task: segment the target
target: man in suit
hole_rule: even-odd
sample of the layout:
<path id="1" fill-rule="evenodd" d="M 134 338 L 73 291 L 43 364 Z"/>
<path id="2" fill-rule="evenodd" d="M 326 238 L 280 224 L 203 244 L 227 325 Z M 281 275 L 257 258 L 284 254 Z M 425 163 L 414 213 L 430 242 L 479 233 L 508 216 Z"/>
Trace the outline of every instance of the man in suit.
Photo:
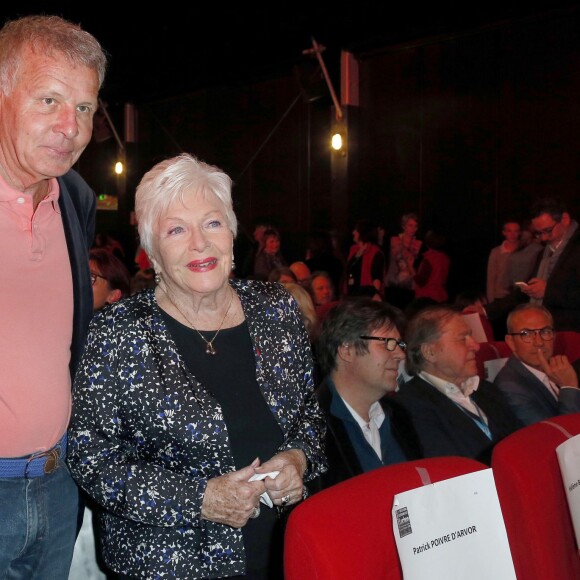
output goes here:
<path id="1" fill-rule="evenodd" d="M 576 371 L 565 355 L 553 355 L 555 333 L 553 317 L 543 305 L 523 304 L 514 309 L 508 316 L 506 342 L 513 353 L 496 377 L 494 382 L 504 394 L 510 406 L 525 426 L 553 416 L 580 411 L 580 393 Z"/>
<path id="2" fill-rule="evenodd" d="M 577 221 L 572 218 L 561 200 L 554 198 L 539 198 L 531 206 L 531 224 L 534 235 L 544 246 L 544 250 L 538 254 L 539 260 L 534 270 L 535 274 L 530 280 L 516 281 L 517 286 L 505 297 L 494 301 L 485 307 L 486 314 L 496 327 L 504 325 L 508 314 L 519 303 L 543 304 L 551 313 L 556 327 L 561 331 L 567 330 L 580 331 L 580 239 L 580 232 Z"/>
<path id="3" fill-rule="evenodd" d="M 545 247 L 535 277 L 528 281 L 528 285 L 522 288 L 522 292 L 528 296 L 531 304 L 542 304 L 551 312 L 557 330 L 569 330 L 580 331 L 580 252 L 580 232 L 577 221 L 573 220 L 561 201 L 553 198 L 536 200 L 532 208 L 532 224 L 535 236 L 541 240 Z"/>
<path id="4" fill-rule="evenodd" d="M 453 455 L 465 456 L 490 464 L 492 447 L 503 438 L 523 426 L 511 410 L 497 388 L 490 382 L 481 380 L 477 374 L 476 355 L 480 345 L 473 339 L 470 328 L 459 311 L 449 305 L 433 305 L 420 310 L 410 321 L 405 336 L 407 343 L 407 370 L 414 376 L 400 388 L 394 397 L 409 413 L 420 440 L 424 455 L 430 457 Z"/>
<path id="5" fill-rule="evenodd" d="M 0 496 L 0 577 L 68 578 L 79 521 L 79 492 L 66 464 L 67 430 L 71 409 L 71 385 L 93 312 L 88 253 L 93 240 L 96 205 L 95 193 L 72 168 L 90 141 L 99 92 L 106 71 L 106 55 L 95 38 L 75 24 L 54 16 L 28 16 L 5 23 L 0 32 L 0 229 L 2 253 L 0 316 Z"/>
<path id="6" fill-rule="evenodd" d="M 339 302 L 328 314 L 324 321 L 318 343 L 319 362 L 326 376 L 315 393 L 326 415 L 327 429 L 325 443 L 329 467 L 327 472 L 309 484 L 310 491 L 316 491 L 376 468 L 420 457 L 419 444 L 413 428 L 404 410 L 395 403 L 391 395 L 396 390 L 399 364 L 405 357 L 405 346 L 397 327 L 401 320 L 400 313 L 385 303 L 366 298 L 353 298 Z"/>

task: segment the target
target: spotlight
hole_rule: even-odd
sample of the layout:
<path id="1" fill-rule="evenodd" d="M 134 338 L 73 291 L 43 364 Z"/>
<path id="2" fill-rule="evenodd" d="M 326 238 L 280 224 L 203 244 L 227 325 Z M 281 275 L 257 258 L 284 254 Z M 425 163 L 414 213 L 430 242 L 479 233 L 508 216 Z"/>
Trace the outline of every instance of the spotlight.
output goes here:
<path id="1" fill-rule="evenodd" d="M 114 170 L 117 175 L 121 175 L 123 173 L 124 169 L 123 163 L 119 161 L 115 163 L 115 165 Z"/>
<path id="2" fill-rule="evenodd" d="M 343 145 L 343 139 L 341 134 L 340 133 L 336 133 L 332 136 L 331 140 L 331 144 L 332 148 L 336 151 L 340 151 L 342 149 Z"/>

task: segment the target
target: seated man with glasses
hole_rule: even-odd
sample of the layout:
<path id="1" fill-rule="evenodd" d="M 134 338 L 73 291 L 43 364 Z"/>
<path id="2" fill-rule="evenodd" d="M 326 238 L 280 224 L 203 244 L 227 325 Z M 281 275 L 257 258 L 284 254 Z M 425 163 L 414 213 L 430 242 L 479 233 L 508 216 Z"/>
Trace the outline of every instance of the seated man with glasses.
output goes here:
<path id="1" fill-rule="evenodd" d="M 577 373 L 565 355 L 553 355 L 555 334 L 552 314 L 542 305 L 524 304 L 515 308 L 508 316 L 506 342 L 513 353 L 495 379 L 494 383 L 504 394 L 510 406 L 522 422 L 527 425 L 561 414 L 580 412 L 580 392 Z"/>
<path id="2" fill-rule="evenodd" d="M 477 373 L 476 354 L 480 347 L 472 336 L 472 332 L 460 310 L 448 305 L 435 305 L 424 308 L 412 317 L 405 333 L 407 345 L 407 371 L 414 377 L 402 385 L 394 397 L 409 413 L 420 440 L 425 457 L 457 455 L 472 458 L 489 465 L 494 444 L 523 426 L 508 405 L 500 391 L 489 381 L 481 380 Z"/>
<path id="3" fill-rule="evenodd" d="M 393 400 L 392 393 L 396 390 L 399 365 L 405 358 L 406 345 L 401 338 L 398 327 L 402 322 L 401 313 L 385 303 L 362 297 L 343 300 L 331 309 L 324 320 L 317 344 L 318 359 L 325 377 L 315 393 L 326 416 L 325 446 L 329 467 L 326 473 L 308 484 L 311 491 L 315 492 L 352 477 L 379 467 L 421 457 L 417 436 L 407 415 Z"/>

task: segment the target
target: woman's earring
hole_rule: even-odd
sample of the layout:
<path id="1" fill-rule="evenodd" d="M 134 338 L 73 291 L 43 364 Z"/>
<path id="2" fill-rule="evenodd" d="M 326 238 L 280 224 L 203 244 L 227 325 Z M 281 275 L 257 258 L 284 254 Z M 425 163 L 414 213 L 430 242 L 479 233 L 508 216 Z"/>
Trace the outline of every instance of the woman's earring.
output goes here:
<path id="1" fill-rule="evenodd" d="M 231 270 L 234 271 L 236 267 L 235 262 L 233 257 L 232 255 Z"/>
<path id="2" fill-rule="evenodd" d="M 161 278 L 160 274 L 156 272 L 155 275 L 154 280 L 156 285 L 157 285 L 161 282 Z"/>

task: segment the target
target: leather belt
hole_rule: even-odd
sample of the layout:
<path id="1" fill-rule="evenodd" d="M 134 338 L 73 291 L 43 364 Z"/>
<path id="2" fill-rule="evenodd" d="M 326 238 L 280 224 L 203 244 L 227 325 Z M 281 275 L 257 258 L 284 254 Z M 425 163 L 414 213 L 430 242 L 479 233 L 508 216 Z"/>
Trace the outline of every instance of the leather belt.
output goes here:
<path id="1" fill-rule="evenodd" d="M 0 478 L 24 478 L 28 479 L 35 478 L 51 473 L 57 469 L 58 465 L 59 459 L 66 457 L 67 439 L 66 432 L 57 445 L 48 451 L 35 453 L 25 457 L 17 458 L 0 458 Z"/>

